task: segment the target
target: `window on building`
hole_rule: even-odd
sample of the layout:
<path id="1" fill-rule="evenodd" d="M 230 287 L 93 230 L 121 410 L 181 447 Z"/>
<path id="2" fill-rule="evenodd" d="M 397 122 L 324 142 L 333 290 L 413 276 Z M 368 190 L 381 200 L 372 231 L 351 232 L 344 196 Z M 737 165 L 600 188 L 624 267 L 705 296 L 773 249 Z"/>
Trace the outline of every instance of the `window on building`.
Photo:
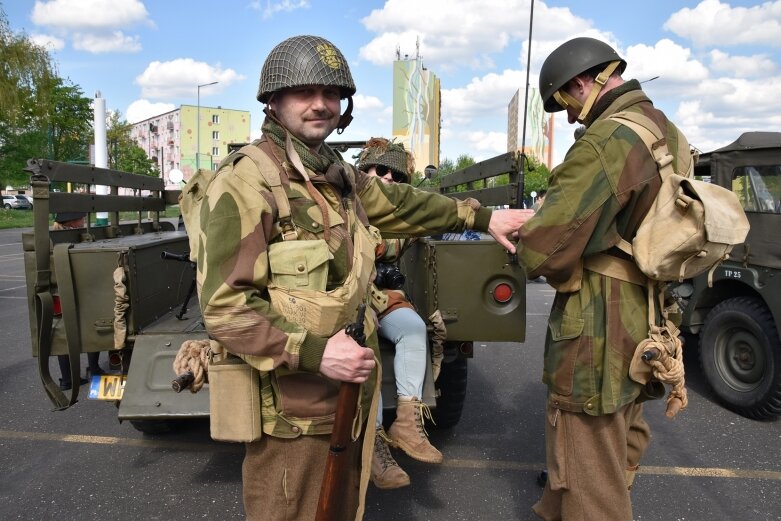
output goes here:
<path id="1" fill-rule="evenodd" d="M 220 155 L 220 151 L 219 147 L 213 147 L 212 150 L 212 155 L 214 156 L 218 156 Z"/>
<path id="2" fill-rule="evenodd" d="M 219 140 L 219 131 L 213 131 L 212 134 L 212 139 L 215 140 Z"/>
<path id="3" fill-rule="evenodd" d="M 220 116 L 216 114 L 212 115 L 212 123 L 217 124 L 221 123 L 220 122 Z"/>

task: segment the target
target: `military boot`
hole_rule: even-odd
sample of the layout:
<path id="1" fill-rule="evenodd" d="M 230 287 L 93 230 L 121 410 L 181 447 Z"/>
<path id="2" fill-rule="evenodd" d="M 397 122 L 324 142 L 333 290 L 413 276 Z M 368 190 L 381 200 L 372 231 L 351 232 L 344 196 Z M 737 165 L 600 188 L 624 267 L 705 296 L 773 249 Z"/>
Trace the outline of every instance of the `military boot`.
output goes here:
<path id="1" fill-rule="evenodd" d="M 395 489 L 410 485 L 410 479 L 408 474 L 400 467 L 391 454 L 388 445 L 389 440 L 383 428 L 381 427 L 376 431 L 373 455 L 371 465 L 371 479 L 375 486 L 380 489 Z"/>
<path id="2" fill-rule="evenodd" d="M 431 412 L 427 405 L 414 397 L 400 396 L 397 401 L 396 419 L 389 429 L 388 434 L 393 446 L 400 448 L 408 455 L 417 460 L 429 463 L 440 463 L 444 460 L 442 453 L 432 446 L 428 439 L 424 424 L 424 418 L 431 419 Z"/>

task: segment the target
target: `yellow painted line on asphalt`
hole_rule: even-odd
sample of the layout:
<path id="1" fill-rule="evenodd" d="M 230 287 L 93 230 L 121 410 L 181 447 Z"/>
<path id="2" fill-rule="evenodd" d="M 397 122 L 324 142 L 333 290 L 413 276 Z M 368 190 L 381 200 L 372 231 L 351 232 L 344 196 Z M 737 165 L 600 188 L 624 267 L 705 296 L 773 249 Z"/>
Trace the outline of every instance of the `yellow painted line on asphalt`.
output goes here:
<path id="1" fill-rule="evenodd" d="M 170 440 L 138 439 L 104 436 L 27 432 L 0 430 L 0 440 L 5 439 L 27 441 L 42 441 L 75 443 L 99 445 L 113 445 L 118 446 L 193 451 L 234 452 L 243 450 L 243 444 L 232 444 L 215 442 L 211 443 L 201 443 Z"/>
<path id="2" fill-rule="evenodd" d="M 243 444 L 238 444 L 213 442 L 209 443 L 187 442 L 172 440 L 138 439 L 118 437 L 29 432 L 0 430 L 0 440 L 41 441 L 147 448 L 205 452 L 236 452 L 243 451 Z M 781 472 L 775 471 L 698 467 L 675 467 L 641 466 L 638 473 L 653 475 L 670 475 L 686 477 L 699 477 L 745 479 L 760 479 L 781 481 Z M 538 472 L 544 468 L 544 463 L 527 463 L 508 461 L 499 461 L 446 458 L 441 465 L 452 468 L 494 470 L 527 471 Z"/>
<path id="3" fill-rule="evenodd" d="M 736 478 L 751 479 L 763 479 L 781 481 L 781 472 L 775 471 L 750 470 L 715 468 L 685 467 L 669 467 L 647 466 L 642 465 L 637 473 L 655 475 L 674 475 L 688 477 Z M 458 459 L 446 459 L 441 464 L 448 467 L 493 470 L 541 471 L 545 464 L 537 463 L 525 463 L 506 461 L 493 461 Z"/>

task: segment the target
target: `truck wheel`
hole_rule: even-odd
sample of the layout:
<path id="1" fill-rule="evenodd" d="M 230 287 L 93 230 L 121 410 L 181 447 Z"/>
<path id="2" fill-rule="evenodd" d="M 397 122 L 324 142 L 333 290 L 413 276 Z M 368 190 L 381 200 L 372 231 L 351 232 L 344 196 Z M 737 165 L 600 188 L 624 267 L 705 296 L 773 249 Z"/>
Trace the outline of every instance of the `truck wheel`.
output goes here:
<path id="1" fill-rule="evenodd" d="M 172 420 L 130 420 L 131 425 L 138 431 L 148 435 L 156 435 L 169 433 L 175 430 L 176 423 Z"/>
<path id="2" fill-rule="evenodd" d="M 760 420 L 771 419 L 781 414 L 781 342 L 772 316 L 766 306 L 758 299 L 746 297 L 737 297 L 721 302 L 708 315 L 703 328 L 700 345 L 700 359 L 703 371 L 714 392 L 727 407 L 744 416 Z"/>
<path id="3" fill-rule="evenodd" d="M 435 386 L 437 390 L 436 409 L 432 411 L 435 424 L 437 428 L 449 428 L 455 426 L 460 420 L 466 396 L 467 382 L 467 359 L 458 357 L 450 361 L 445 360 L 441 367 L 441 371 Z"/>

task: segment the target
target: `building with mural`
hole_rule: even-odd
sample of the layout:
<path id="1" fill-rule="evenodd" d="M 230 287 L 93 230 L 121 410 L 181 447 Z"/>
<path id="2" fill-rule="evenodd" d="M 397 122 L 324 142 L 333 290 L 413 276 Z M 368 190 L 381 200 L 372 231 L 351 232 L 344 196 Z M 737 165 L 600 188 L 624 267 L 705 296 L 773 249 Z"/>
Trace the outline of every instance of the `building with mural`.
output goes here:
<path id="1" fill-rule="evenodd" d="M 523 99 L 520 89 L 516 91 L 508 106 L 507 145 L 507 151 L 519 151 L 523 148 L 525 153 L 551 169 L 552 165 L 554 115 L 545 113 L 542 99 L 537 88 L 530 88 L 528 100 Z M 525 103 L 527 112 L 526 127 L 526 139 L 522 140 L 523 130 L 524 107 Z"/>
<path id="2" fill-rule="evenodd" d="M 414 59 L 405 58 L 401 59 L 398 52 L 393 68 L 393 108 L 392 137 L 403 143 L 415 156 L 416 171 L 421 172 L 429 165 L 439 166 L 441 100 L 440 81 L 434 73 L 424 67 L 419 52 Z"/>
<path id="3" fill-rule="evenodd" d="M 146 151 L 148 157 L 157 163 L 166 185 L 170 185 L 169 175 L 172 170 L 178 170 L 182 172 L 186 182 L 198 168 L 214 169 L 228 153 L 228 144 L 233 143 L 246 143 L 250 141 L 250 131 L 251 127 L 249 111 L 190 105 L 181 105 L 179 108 L 132 124 L 130 136 L 139 146 Z M 196 124 L 200 113 L 200 125 Z"/>

